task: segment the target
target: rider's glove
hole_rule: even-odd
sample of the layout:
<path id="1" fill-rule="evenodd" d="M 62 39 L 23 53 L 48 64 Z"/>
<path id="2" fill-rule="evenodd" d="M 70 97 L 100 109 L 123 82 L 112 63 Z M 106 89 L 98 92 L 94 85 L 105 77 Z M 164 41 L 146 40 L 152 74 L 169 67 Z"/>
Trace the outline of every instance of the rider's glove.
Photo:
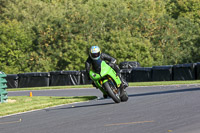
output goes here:
<path id="1" fill-rule="evenodd" d="M 112 60 L 111 63 L 114 64 L 116 63 L 116 59 L 114 60 Z"/>

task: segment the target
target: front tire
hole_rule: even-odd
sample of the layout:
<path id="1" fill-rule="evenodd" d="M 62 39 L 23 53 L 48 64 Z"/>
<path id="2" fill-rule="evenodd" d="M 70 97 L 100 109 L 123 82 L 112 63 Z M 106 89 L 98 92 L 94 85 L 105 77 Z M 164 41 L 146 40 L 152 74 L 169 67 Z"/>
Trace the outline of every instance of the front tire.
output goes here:
<path id="1" fill-rule="evenodd" d="M 115 103 L 120 103 L 121 101 L 119 94 L 119 91 L 113 83 L 112 81 L 107 81 L 109 82 L 105 82 L 104 85 L 103 85 L 106 90 L 108 94 L 113 100 Z"/>

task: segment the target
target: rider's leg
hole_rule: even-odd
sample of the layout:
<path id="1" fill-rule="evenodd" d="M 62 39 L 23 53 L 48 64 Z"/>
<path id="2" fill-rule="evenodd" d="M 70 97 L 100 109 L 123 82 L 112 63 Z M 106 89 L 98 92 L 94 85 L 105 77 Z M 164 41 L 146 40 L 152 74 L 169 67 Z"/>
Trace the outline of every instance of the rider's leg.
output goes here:
<path id="1" fill-rule="evenodd" d="M 122 84 L 125 86 L 122 88 L 126 89 L 124 88 L 128 87 L 128 83 L 122 76 L 120 72 L 120 67 L 119 69 L 118 65 L 114 64 L 111 66 L 116 72 L 116 75 L 119 76 L 120 80 L 121 78 Z"/>

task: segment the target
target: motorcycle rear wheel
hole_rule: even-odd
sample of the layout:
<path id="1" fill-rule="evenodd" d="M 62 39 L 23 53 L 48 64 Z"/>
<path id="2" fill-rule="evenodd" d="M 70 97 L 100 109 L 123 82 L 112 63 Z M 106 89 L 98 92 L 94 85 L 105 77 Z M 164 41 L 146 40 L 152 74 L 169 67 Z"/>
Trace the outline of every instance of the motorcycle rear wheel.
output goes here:
<path id="1" fill-rule="evenodd" d="M 119 91 L 116 87 L 112 82 L 113 81 L 108 80 L 110 81 L 104 83 L 104 87 L 106 90 L 108 94 L 113 100 L 115 103 L 120 103 L 121 101 L 119 94 Z"/>
<path id="2" fill-rule="evenodd" d="M 128 95 L 126 91 L 124 90 L 122 91 L 124 91 L 122 96 L 120 97 L 121 101 L 121 102 L 125 102 L 128 101 Z"/>

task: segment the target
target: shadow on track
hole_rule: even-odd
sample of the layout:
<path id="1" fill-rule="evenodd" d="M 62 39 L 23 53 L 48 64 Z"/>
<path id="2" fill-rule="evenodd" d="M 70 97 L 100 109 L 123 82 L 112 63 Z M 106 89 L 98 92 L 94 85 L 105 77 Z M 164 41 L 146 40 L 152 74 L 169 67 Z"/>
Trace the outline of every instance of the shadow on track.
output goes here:
<path id="1" fill-rule="evenodd" d="M 188 89 L 174 90 L 165 91 L 153 92 L 145 93 L 137 94 L 129 95 L 129 97 L 145 96 L 154 95 L 166 94 L 173 93 L 180 93 L 187 92 L 196 91 L 200 91 L 200 88 L 192 88 Z"/>
<path id="2" fill-rule="evenodd" d="M 56 110 L 69 109 L 82 108 L 89 107 L 100 106 L 104 106 L 114 104 L 116 103 L 112 102 L 110 103 L 104 103 L 94 104 L 82 105 L 76 106 L 64 107 L 60 108 L 48 109 L 44 109 L 46 112 Z M 74 104 L 69 104 L 72 105 Z"/>

